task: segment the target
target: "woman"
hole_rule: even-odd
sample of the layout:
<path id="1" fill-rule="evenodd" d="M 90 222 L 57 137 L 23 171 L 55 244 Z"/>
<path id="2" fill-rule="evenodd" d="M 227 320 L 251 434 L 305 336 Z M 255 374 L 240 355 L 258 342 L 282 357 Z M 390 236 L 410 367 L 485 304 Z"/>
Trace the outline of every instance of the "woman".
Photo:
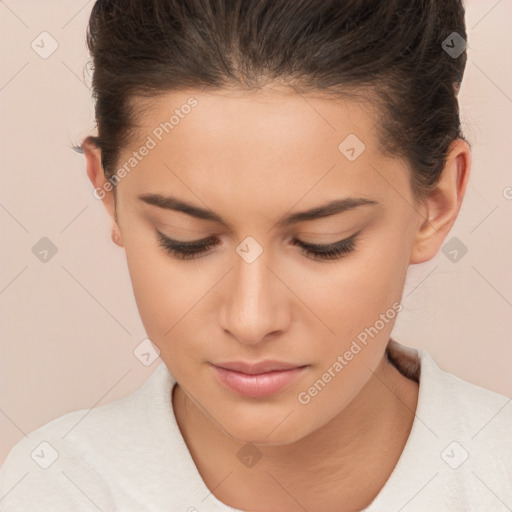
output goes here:
<path id="1" fill-rule="evenodd" d="M 280 511 L 505 510 L 512 505 L 512 411 L 509 398 L 444 373 L 425 350 L 413 350 L 391 339 L 409 265 L 428 261 L 438 253 L 457 217 L 469 179 L 471 150 L 461 131 L 457 97 L 466 64 L 464 11 L 460 1 L 394 2 L 303 0 L 154 0 L 150 2 L 98 0 L 92 10 L 87 40 L 93 59 L 98 134 L 82 141 L 88 177 L 112 220 L 112 239 L 125 250 L 137 305 L 149 339 L 145 357 L 158 353 L 163 362 L 140 389 L 125 398 L 91 410 L 70 412 L 35 431 L 12 449 L 0 475 L 1 510 Z"/>

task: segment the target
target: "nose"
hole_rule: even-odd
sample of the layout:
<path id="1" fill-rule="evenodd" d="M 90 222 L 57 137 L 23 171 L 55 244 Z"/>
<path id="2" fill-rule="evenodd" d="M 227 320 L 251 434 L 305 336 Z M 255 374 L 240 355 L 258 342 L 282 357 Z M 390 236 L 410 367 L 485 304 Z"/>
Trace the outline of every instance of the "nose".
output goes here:
<path id="1" fill-rule="evenodd" d="M 241 259 L 235 263 L 235 268 L 229 274 L 224 295 L 225 299 L 220 309 L 220 321 L 223 328 L 228 331 L 241 343 L 248 345 L 255 345 L 270 337 L 286 330 L 290 317 L 290 292 L 278 275 L 277 271 L 269 266 L 264 252 L 254 261 L 249 263 Z"/>

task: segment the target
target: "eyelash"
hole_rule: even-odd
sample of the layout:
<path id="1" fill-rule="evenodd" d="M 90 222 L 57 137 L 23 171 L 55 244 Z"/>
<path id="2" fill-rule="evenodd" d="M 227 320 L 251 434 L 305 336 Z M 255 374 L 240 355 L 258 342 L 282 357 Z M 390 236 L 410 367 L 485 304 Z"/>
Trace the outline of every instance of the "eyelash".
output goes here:
<path id="1" fill-rule="evenodd" d="M 300 246 L 304 254 L 310 259 L 322 261 L 338 260 L 355 249 L 357 237 L 359 233 L 358 232 L 348 238 L 334 243 L 323 245 L 306 243 L 294 238 L 293 243 Z M 208 249 L 218 244 L 213 237 L 191 242 L 178 242 L 167 237 L 157 230 L 159 241 L 159 245 L 168 253 L 175 258 L 183 260 L 189 260 L 197 258 L 199 256 L 208 254 Z"/>

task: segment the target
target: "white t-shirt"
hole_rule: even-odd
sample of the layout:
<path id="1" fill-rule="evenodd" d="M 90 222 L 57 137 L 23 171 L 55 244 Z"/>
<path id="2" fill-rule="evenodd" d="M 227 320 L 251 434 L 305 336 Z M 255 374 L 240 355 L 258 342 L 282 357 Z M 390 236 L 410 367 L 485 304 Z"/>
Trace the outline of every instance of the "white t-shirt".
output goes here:
<path id="1" fill-rule="evenodd" d="M 172 406 L 171 391 L 175 381 L 162 362 L 141 387 L 126 397 L 93 409 L 70 412 L 36 429 L 12 448 L 0 471 L 0 511 L 5 512 L 87 512 L 91 511 L 154 512 L 226 512 L 236 510 L 220 502 L 205 485 L 194 463 L 177 425 Z M 416 416 L 407 442 L 395 469 L 378 495 L 365 512 L 423 511 L 428 512 L 462 511 L 503 512 L 512 510 L 512 404 L 510 398 L 472 384 L 441 370 L 425 349 L 412 349 L 396 343 L 399 369 L 419 379 L 419 392 Z"/>

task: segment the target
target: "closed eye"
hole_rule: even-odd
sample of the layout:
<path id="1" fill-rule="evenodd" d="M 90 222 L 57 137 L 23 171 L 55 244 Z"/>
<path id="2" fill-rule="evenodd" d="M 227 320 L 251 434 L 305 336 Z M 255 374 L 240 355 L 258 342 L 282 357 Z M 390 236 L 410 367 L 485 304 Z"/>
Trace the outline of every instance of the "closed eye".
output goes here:
<path id="1" fill-rule="evenodd" d="M 207 255 L 213 247 L 219 244 L 219 239 L 213 236 L 198 240 L 187 242 L 173 240 L 157 230 L 159 244 L 168 254 L 177 259 L 186 260 L 195 259 L 199 257 Z M 313 244 L 296 239 L 293 239 L 292 243 L 300 247 L 302 252 L 310 259 L 323 261 L 339 259 L 355 249 L 357 236 L 359 235 L 360 231 L 347 238 L 330 244 Z"/>
<path id="2" fill-rule="evenodd" d="M 294 239 L 293 243 L 299 246 L 306 255 L 312 259 L 319 260 L 331 260 L 338 259 L 351 252 L 355 249 L 357 237 L 360 233 L 358 232 L 346 239 L 328 244 L 313 244 Z"/>

